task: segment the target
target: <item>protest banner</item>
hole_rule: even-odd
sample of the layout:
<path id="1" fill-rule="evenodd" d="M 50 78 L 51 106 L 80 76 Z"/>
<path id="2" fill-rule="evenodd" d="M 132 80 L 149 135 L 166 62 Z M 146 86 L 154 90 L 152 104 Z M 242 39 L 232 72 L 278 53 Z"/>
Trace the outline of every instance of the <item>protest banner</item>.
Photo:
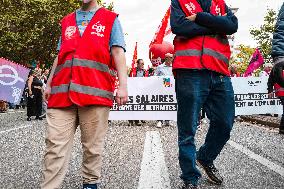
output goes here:
<path id="1" fill-rule="evenodd" d="M 110 114 L 110 120 L 176 120 L 177 112 L 177 104 L 175 92 L 175 81 L 173 77 L 151 77 L 149 78 L 129 78 L 128 81 L 129 101 L 126 105 L 119 107 L 115 104 L 115 102 Z M 243 115 L 264 114 L 268 113 L 275 114 L 282 114 L 282 106 L 279 100 L 275 97 L 271 99 L 268 98 L 267 89 L 267 77 L 237 77 L 235 78 L 231 78 L 235 94 L 235 105 L 236 115 Z"/>
<path id="2" fill-rule="evenodd" d="M 6 101 L 11 103 L 18 104 L 20 103 L 21 98 L 28 76 L 30 70 L 27 68 L 23 67 L 23 66 L 3 58 L 0 58 L 0 100 Z"/>

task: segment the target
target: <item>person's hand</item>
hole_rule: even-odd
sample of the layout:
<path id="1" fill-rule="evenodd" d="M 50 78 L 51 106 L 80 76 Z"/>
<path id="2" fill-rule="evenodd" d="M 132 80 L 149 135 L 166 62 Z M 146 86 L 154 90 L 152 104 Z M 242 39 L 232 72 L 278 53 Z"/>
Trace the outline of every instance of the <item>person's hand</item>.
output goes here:
<path id="1" fill-rule="evenodd" d="M 28 93 L 30 97 L 31 95 L 32 97 L 32 91 L 30 89 Z"/>
<path id="2" fill-rule="evenodd" d="M 128 100 L 128 94 L 127 87 L 119 87 L 116 93 L 116 95 L 115 99 L 119 107 L 120 106 L 126 104 Z"/>
<path id="3" fill-rule="evenodd" d="M 193 22 L 194 22 L 196 18 L 196 14 L 186 17 L 188 19 Z"/>
<path id="4" fill-rule="evenodd" d="M 50 86 L 46 86 L 46 88 L 43 95 L 45 101 L 47 102 L 50 96 L 51 92 L 51 87 Z"/>
<path id="5" fill-rule="evenodd" d="M 268 93 L 268 98 L 272 99 L 274 95 L 272 91 L 271 93 Z"/>

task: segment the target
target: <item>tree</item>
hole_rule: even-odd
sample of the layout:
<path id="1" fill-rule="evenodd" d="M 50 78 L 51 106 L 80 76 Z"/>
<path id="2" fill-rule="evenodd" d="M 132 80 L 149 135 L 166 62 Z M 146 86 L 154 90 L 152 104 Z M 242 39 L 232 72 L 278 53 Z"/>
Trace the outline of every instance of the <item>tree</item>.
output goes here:
<path id="1" fill-rule="evenodd" d="M 54 59 L 57 53 L 56 50 L 57 45 L 60 34 L 60 28 L 59 23 L 62 18 L 69 13 L 80 7 L 81 1 L 77 0 L 0 0 L 1 7 L 0 8 L 0 56 L 14 61 L 21 64 L 25 64 L 29 63 L 33 60 L 37 60 L 44 64 L 50 64 Z M 111 10 L 113 9 L 113 3 L 106 5 L 102 0 L 98 0 L 99 3 Z"/>
<path id="2" fill-rule="evenodd" d="M 272 46 L 272 40 L 274 29 L 276 22 L 277 17 L 276 13 L 277 12 L 272 9 L 268 9 L 268 11 L 265 17 L 264 18 L 264 24 L 259 27 L 261 28 L 257 28 L 251 29 L 250 33 L 257 42 L 258 46 L 261 51 L 266 62 L 271 62 L 272 60 L 270 55 Z"/>
<path id="3" fill-rule="evenodd" d="M 237 67 L 237 71 L 242 74 L 243 73 L 245 72 L 249 64 L 251 57 L 255 50 L 255 48 L 250 48 L 252 47 L 244 45 L 240 45 L 236 48 L 238 49 L 238 53 L 234 56 L 233 56 L 231 60 L 231 64 L 235 64 Z"/>

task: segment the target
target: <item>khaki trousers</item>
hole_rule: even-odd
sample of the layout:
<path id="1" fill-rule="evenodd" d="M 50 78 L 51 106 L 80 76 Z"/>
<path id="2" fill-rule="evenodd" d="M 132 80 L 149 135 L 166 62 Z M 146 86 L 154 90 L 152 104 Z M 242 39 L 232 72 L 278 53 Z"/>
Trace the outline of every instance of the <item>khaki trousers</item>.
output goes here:
<path id="1" fill-rule="evenodd" d="M 41 185 L 41 189 L 59 189 L 66 175 L 75 133 L 79 122 L 81 133 L 81 140 L 83 151 L 82 173 L 83 183 L 90 184 L 94 184 L 100 182 L 102 162 L 102 155 L 104 147 L 104 140 L 108 126 L 108 120 L 110 107 L 100 106 L 80 107 L 74 106 L 69 108 L 59 109 L 47 109 L 47 120 L 48 124 L 47 128 L 46 145 L 46 152 L 44 158 L 44 166 L 43 171 L 44 179 Z"/>

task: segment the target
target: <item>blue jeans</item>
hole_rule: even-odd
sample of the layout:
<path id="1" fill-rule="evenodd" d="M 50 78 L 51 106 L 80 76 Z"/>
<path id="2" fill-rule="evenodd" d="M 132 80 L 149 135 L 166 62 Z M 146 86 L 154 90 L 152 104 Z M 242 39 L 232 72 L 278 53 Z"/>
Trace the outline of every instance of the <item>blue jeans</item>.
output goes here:
<path id="1" fill-rule="evenodd" d="M 196 167 L 196 158 L 208 165 L 212 164 L 213 162 L 219 154 L 230 137 L 230 133 L 234 122 L 235 110 L 234 93 L 231 81 L 229 77 L 221 75 L 215 72 L 207 70 L 177 70 L 176 81 L 176 91 L 178 107 L 177 119 L 178 131 L 179 161 L 182 172 L 181 178 L 186 182 L 197 184 L 198 180 L 202 175 Z M 210 126 L 204 143 L 197 153 L 194 139 L 198 125 L 200 109 L 203 107 L 210 122 Z"/>

